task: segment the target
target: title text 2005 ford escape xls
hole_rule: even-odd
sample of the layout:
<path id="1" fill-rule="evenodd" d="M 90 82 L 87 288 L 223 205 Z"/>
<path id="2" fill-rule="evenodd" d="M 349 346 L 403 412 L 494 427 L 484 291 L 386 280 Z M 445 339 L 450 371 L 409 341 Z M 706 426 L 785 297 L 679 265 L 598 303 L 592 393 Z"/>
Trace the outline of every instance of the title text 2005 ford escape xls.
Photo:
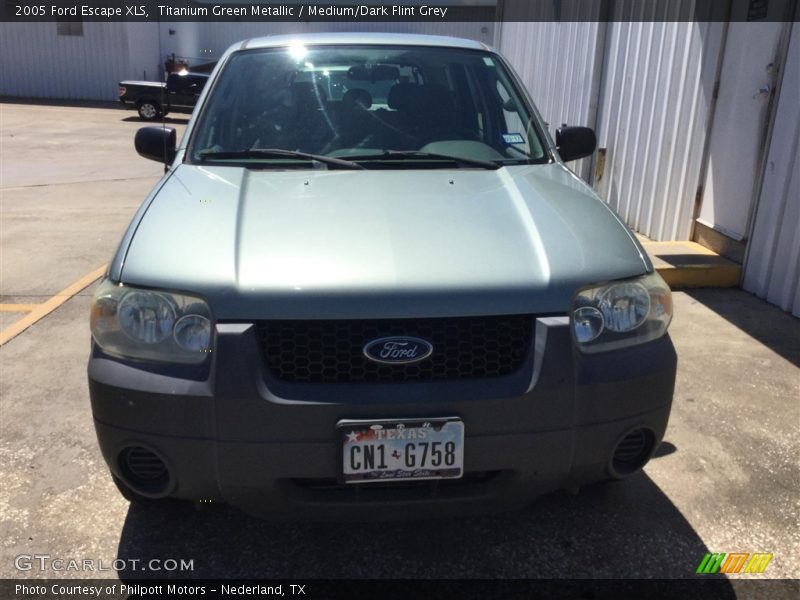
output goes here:
<path id="1" fill-rule="evenodd" d="M 480 43 L 441 37 L 339 34 L 250 40 L 230 48 L 220 61 L 177 148 L 174 129 L 140 129 L 135 142 L 140 155 L 169 162 L 168 171 L 137 212 L 92 302 L 89 389 L 100 447 L 120 489 L 129 498 L 166 498 L 228 502 L 258 515 L 331 519 L 434 515 L 519 507 L 545 491 L 627 476 L 646 463 L 663 437 L 671 405 L 677 357 L 666 331 L 672 315 L 670 292 L 629 230 L 562 162 L 593 153 L 595 134 L 582 127 L 563 127 L 553 143 L 518 79 L 501 56 Z"/>

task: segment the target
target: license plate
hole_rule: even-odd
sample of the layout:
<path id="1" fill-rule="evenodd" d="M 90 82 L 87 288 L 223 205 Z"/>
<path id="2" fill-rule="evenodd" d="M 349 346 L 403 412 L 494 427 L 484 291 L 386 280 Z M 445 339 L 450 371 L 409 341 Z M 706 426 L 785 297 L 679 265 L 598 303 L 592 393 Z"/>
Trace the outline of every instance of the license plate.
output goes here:
<path id="1" fill-rule="evenodd" d="M 456 418 L 441 419 L 395 420 L 376 421 L 368 420 L 341 420 L 337 425 L 342 441 L 342 480 L 346 483 L 364 483 L 403 480 L 422 480 L 460 478 L 463 474 L 463 459 L 464 429 L 463 422 Z"/>

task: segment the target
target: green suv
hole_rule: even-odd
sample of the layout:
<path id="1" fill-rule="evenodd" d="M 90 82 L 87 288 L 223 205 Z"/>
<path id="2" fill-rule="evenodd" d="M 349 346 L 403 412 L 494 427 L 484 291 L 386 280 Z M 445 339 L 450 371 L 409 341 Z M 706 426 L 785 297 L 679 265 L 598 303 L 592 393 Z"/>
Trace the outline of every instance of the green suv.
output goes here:
<path id="1" fill-rule="evenodd" d="M 236 44 L 218 62 L 179 145 L 173 128 L 147 127 L 136 133 L 136 149 L 144 157 L 166 162 L 166 172 L 135 215 L 94 298 L 91 315 L 92 346 L 88 370 L 93 415 L 101 450 L 117 484 L 127 498 L 226 502 L 265 517 L 339 520 L 430 516 L 517 508 L 548 491 L 629 476 L 647 463 L 665 433 L 673 392 L 677 359 L 667 331 L 672 315 L 670 291 L 629 229 L 563 162 L 591 155 L 597 142 L 590 128 L 562 126 L 553 142 L 524 88 L 503 57 L 479 42 L 442 37 L 376 34 L 323 34 L 255 39 Z"/>

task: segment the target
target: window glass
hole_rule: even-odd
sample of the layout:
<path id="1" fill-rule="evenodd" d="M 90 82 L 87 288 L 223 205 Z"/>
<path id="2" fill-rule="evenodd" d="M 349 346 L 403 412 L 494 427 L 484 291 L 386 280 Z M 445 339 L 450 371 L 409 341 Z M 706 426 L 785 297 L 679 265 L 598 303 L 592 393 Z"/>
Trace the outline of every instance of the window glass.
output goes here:
<path id="1" fill-rule="evenodd" d="M 190 149 L 192 160 L 201 161 L 211 153 L 269 149 L 279 149 L 342 157 L 376 156 L 387 151 L 420 151 L 513 164 L 546 161 L 546 155 L 525 105 L 505 69 L 488 52 L 434 47 L 366 46 L 299 46 L 245 51 L 234 54 L 224 66 L 214 90 L 200 113 Z"/>

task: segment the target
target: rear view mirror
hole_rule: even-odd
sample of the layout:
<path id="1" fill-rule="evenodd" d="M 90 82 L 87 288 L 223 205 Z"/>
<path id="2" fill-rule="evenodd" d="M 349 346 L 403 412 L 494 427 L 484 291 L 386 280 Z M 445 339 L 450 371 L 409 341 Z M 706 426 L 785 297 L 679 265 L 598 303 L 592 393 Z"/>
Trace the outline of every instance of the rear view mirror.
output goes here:
<path id="1" fill-rule="evenodd" d="M 597 144 L 595 133 L 591 128 L 576 126 L 563 126 L 556 131 L 556 143 L 559 154 L 564 162 L 567 162 L 588 156 L 592 154 L 596 148 Z"/>
<path id="2" fill-rule="evenodd" d="M 368 81 L 372 82 L 381 81 L 394 81 L 400 79 L 400 71 L 398 67 L 390 65 L 377 65 L 371 68 L 365 66 L 357 65 L 348 69 L 347 74 L 348 79 L 354 81 Z"/>
<path id="3" fill-rule="evenodd" d="M 142 127 L 136 132 L 134 144 L 138 154 L 144 157 L 158 162 L 162 162 L 167 166 L 173 162 L 177 153 L 176 143 L 177 141 L 176 130 L 173 128 L 158 126 Z"/>
<path id="4" fill-rule="evenodd" d="M 347 73 L 347 77 L 349 80 L 360 81 L 367 81 L 371 79 L 370 72 L 368 68 L 364 66 L 353 66 L 348 69 Z"/>

